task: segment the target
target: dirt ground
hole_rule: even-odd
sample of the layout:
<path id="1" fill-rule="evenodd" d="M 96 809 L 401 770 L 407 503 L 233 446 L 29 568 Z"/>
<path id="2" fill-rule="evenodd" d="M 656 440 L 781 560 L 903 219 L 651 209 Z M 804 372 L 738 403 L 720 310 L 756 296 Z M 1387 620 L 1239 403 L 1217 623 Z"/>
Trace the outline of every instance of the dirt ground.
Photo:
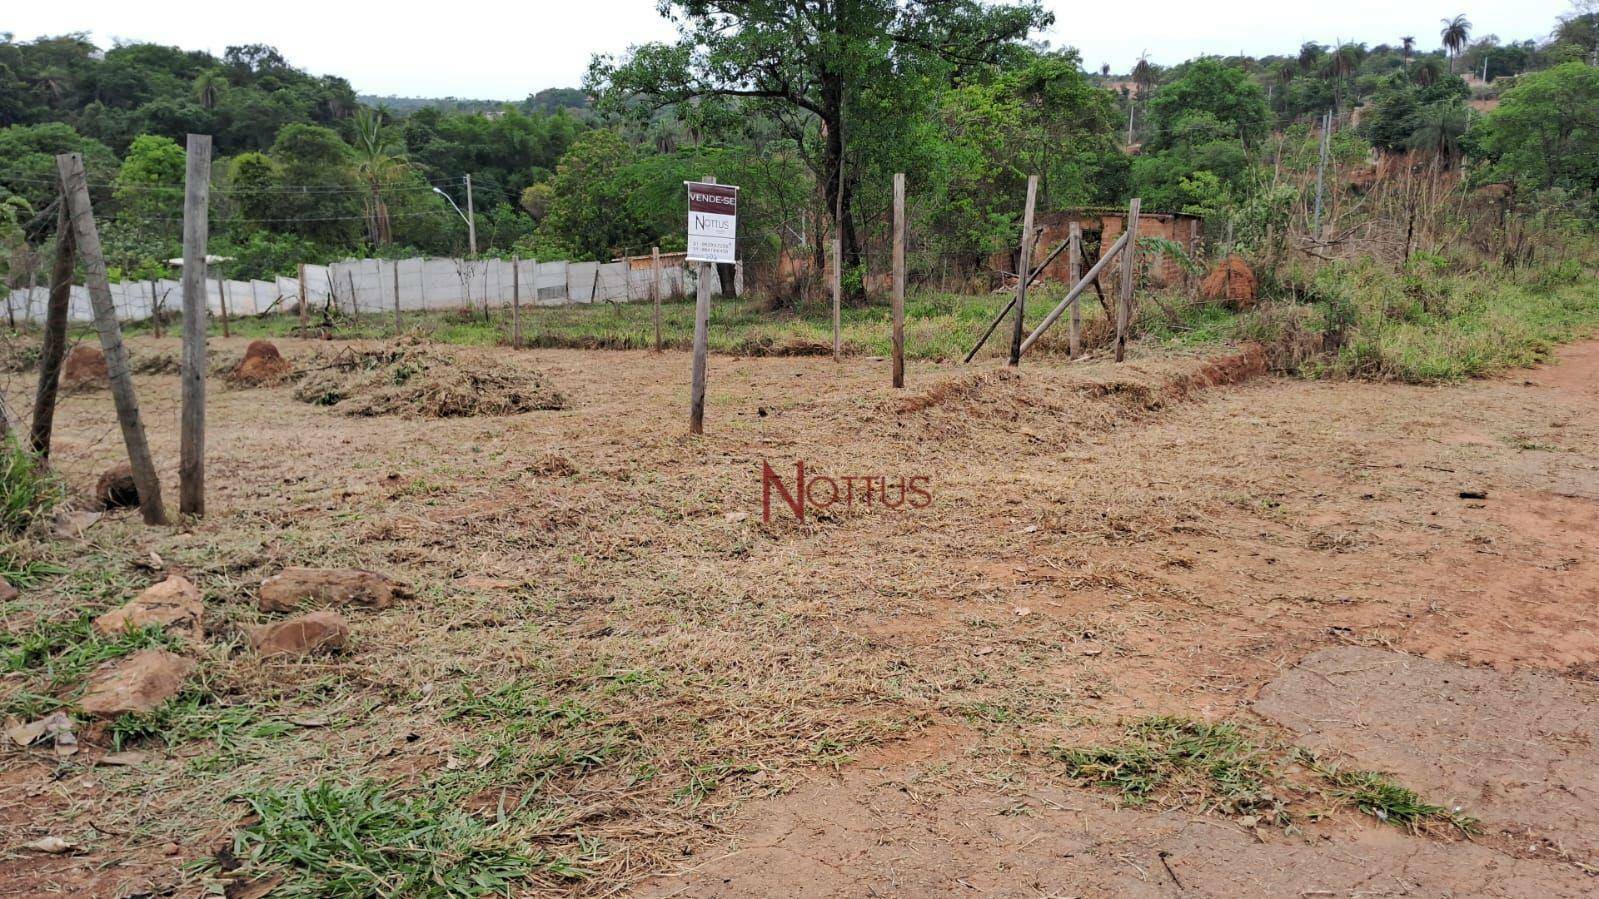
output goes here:
<path id="1" fill-rule="evenodd" d="M 1443 388 L 1294 381 L 1257 373 L 1254 360 L 1139 354 L 1129 364 L 1040 362 L 1014 377 L 992 366 L 911 365 L 908 391 L 889 390 L 886 361 L 712 358 L 706 438 L 685 437 L 688 357 L 644 352 L 452 350 L 538 370 L 566 395 L 567 407 L 500 418 L 355 418 L 292 400 L 292 387 L 212 390 L 208 517 L 184 531 L 146 529 L 125 513 L 95 524 L 60 554 L 111 571 L 92 602 L 111 607 L 158 575 L 139 566 L 153 551 L 200 583 L 208 604 L 205 683 L 228 703 L 296 725 L 237 740 L 150 741 L 139 767 L 92 767 L 100 743 L 62 764 L 38 749 L 0 754 L 0 895 L 193 895 L 220 882 L 207 866 L 247 814 L 235 794 L 266 786 L 363 779 L 456 795 L 486 816 L 505 795 L 533 797 L 547 813 L 529 841 L 580 858 L 589 875 L 529 881 L 528 892 L 658 896 L 1175 896 L 1580 896 L 1598 891 L 1596 741 L 1599 733 L 1599 343 L 1581 344 L 1540 370 Z M 1051 748 L 1104 742 L 1121 722 L 1154 715 L 1242 723 L 1260 735 L 1386 773 L 1427 800 L 1480 819 L 1478 833 L 1411 832 L 1328 800 L 1279 828 L 1181 801 L 1137 806 L 1067 777 Z M 261 662 L 237 646 L 260 578 L 289 565 L 351 565 L 385 571 L 414 585 L 417 599 L 352 618 L 354 645 L 338 658 Z M 762 460 L 789 481 L 799 458 L 813 474 L 928 478 L 927 509 L 861 507 L 762 522 Z M 66 396 L 58 433 L 58 468 L 82 490 L 122 454 L 106 394 Z M 451 702 L 513 683 L 589 710 L 571 729 L 500 739 L 504 719 L 462 720 Z M 137 382 L 170 502 L 176 501 L 178 379 L 154 374 Z M 577 740 L 595 761 L 530 774 L 529 753 Z M 27 596 L 29 619 L 65 613 L 84 596 L 48 582 Z M 15 847 L 51 833 L 82 843 L 79 853 L 45 857 Z M 284 355 L 302 365 L 320 345 L 282 341 Z"/>

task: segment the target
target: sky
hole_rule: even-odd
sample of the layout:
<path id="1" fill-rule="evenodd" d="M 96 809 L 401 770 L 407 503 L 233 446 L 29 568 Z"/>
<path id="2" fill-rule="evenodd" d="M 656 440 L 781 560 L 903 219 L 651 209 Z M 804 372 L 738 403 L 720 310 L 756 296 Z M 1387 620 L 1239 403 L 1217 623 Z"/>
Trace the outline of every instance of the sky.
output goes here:
<path id="1" fill-rule="evenodd" d="M 85 30 L 103 48 L 117 41 L 152 41 L 221 54 L 228 44 L 264 43 L 276 46 L 292 64 L 315 73 L 346 76 L 361 94 L 518 100 L 542 88 L 579 86 L 592 53 L 619 53 L 634 43 L 671 39 L 674 29 L 657 14 L 655 0 L 583 0 L 572 2 L 480 0 L 465 7 L 431 5 L 411 13 L 402 6 L 376 10 L 373 5 L 281 0 L 270 5 L 240 4 L 82 0 L 63 5 L 18 0 L 0 23 L 18 39 Z M 1440 19 L 1464 13 L 1473 24 L 1473 38 L 1493 33 L 1506 41 L 1546 37 L 1570 0 L 1504 0 L 1466 5 L 1465 0 L 1342 0 L 1314 5 L 1282 0 L 1143 0 L 1138 4 L 1045 1 L 1058 20 L 1042 37 L 1055 46 L 1076 46 L 1090 71 L 1105 63 L 1122 73 L 1145 51 L 1156 64 L 1172 64 L 1204 53 L 1261 55 L 1290 52 L 1306 41 L 1396 43 L 1401 35 L 1415 35 L 1422 49 L 1437 47 Z"/>

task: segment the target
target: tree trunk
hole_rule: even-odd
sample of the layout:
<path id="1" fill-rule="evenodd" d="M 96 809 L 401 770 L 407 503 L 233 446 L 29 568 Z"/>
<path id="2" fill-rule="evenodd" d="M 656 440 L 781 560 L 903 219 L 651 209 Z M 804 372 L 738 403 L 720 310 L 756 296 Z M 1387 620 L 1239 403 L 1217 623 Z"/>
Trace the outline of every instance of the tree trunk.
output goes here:
<path id="1" fill-rule="evenodd" d="M 67 203 L 63 200 L 60 204 L 56 251 L 53 266 L 43 334 L 38 383 L 32 417 L 30 439 L 33 451 L 42 458 L 48 459 L 51 447 L 54 415 L 58 396 L 60 373 L 64 356 L 76 244 Z"/>

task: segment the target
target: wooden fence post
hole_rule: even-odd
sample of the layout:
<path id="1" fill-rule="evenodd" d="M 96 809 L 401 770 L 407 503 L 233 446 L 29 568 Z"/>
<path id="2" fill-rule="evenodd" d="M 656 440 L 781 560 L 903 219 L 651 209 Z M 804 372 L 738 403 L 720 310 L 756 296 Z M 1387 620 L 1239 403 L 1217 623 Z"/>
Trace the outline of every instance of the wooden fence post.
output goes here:
<path id="1" fill-rule="evenodd" d="M 308 292 L 305 273 L 306 265 L 301 262 L 298 266 L 299 308 L 299 316 L 300 336 L 303 340 L 306 336 L 308 325 Z"/>
<path id="2" fill-rule="evenodd" d="M 182 394 L 180 448 L 180 515 L 204 516 L 205 452 L 205 407 L 206 401 L 208 306 L 205 284 L 207 248 L 209 229 L 208 214 L 211 138 L 207 135 L 189 135 L 187 142 L 187 164 L 183 227 L 183 266 L 181 275 L 183 296 L 182 345 L 180 372 Z"/>
<path id="3" fill-rule="evenodd" d="M 513 256 L 511 260 L 512 267 L 513 309 L 513 347 L 519 349 L 522 345 L 522 335 L 520 305 L 520 284 L 519 257 Z"/>
<path id="4" fill-rule="evenodd" d="M 661 288 L 660 281 L 661 273 L 660 250 L 658 246 L 652 246 L 651 253 L 651 288 L 650 295 L 653 305 L 654 343 L 654 351 L 658 353 L 663 352 L 661 295 Z"/>
<path id="5" fill-rule="evenodd" d="M 219 277 L 217 281 L 219 289 L 219 304 L 221 321 L 224 339 L 230 337 L 229 315 L 226 292 L 226 283 L 225 279 Z"/>
<path id="6" fill-rule="evenodd" d="M 905 174 L 896 172 L 893 181 L 893 237 L 892 260 L 893 267 L 892 304 L 892 387 L 904 388 L 904 304 L 906 281 L 906 271 Z"/>
<path id="7" fill-rule="evenodd" d="M 835 234 L 832 240 L 831 250 L 832 266 L 831 284 L 833 336 L 833 356 L 835 363 L 841 362 L 841 308 L 842 286 L 842 261 L 841 238 Z"/>
<path id="8" fill-rule="evenodd" d="M 402 314 L 400 296 L 400 281 L 398 267 L 398 259 L 391 261 L 392 272 L 394 323 L 396 338 L 402 333 Z"/>
<path id="9" fill-rule="evenodd" d="M 83 259 L 96 328 L 106 360 L 109 381 L 141 506 L 144 521 L 149 524 L 168 524 L 161 497 L 160 485 L 144 430 L 120 329 L 111 295 L 107 269 L 93 215 L 82 158 L 75 152 L 56 156 L 78 249 Z"/>
<path id="10" fill-rule="evenodd" d="M 1023 224 L 1023 229 L 1018 266 L 1018 282 L 1014 312 L 1013 337 L 1008 364 L 1013 367 L 1019 366 L 1022 342 L 1024 338 L 1024 322 L 1026 294 L 1032 271 L 1033 227 L 1037 190 L 1039 179 L 1037 175 L 1032 175 L 1028 178 Z"/>
<path id="11" fill-rule="evenodd" d="M 1083 259 L 1081 239 L 1081 227 L 1079 222 L 1073 221 L 1069 227 L 1068 281 L 1074 285 L 1081 280 Z M 1081 322 L 1080 303 L 1073 303 L 1070 309 L 1069 332 L 1069 358 L 1076 359 L 1081 353 L 1080 338 Z"/>
<path id="12" fill-rule="evenodd" d="M 692 435 L 703 435 L 703 423 L 707 372 L 708 326 L 711 298 L 711 280 L 714 275 L 715 266 L 708 262 L 699 262 L 697 270 L 695 320 L 695 330 L 693 342 L 690 431 Z M 714 184 L 717 179 L 713 176 L 705 176 L 705 183 Z"/>
<path id="13" fill-rule="evenodd" d="M 70 292 L 75 260 L 75 241 L 69 207 L 63 192 L 58 219 L 57 244 L 52 270 L 43 334 L 38 383 L 32 417 L 30 440 L 34 453 L 47 460 L 51 450 L 54 414 L 59 390 L 59 378 L 64 355 L 70 305 Z"/>
<path id="14" fill-rule="evenodd" d="M 150 280 L 153 337 L 162 338 L 161 307 L 158 285 L 155 279 Z"/>
<path id="15" fill-rule="evenodd" d="M 1126 244 L 1122 261 L 1123 265 L 1117 316 L 1114 358 L 1116 362 L 1123 362 L 1132 311 L 1132 300 L 1137 259 L 1137 235 L 1141 202 L 1141 198 L 1134 197 L 1130 202 L 1126 225 Z"/>

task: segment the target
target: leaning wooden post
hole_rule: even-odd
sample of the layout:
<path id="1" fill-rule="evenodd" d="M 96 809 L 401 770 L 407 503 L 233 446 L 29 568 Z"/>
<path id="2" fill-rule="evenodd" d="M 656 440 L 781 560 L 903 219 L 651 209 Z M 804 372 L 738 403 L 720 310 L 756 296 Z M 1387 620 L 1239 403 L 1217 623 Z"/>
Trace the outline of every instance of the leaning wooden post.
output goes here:
<path id="1" fill-rule="evenodd" d="M 70 294 L 75 258 L 75 241 L 68 204 L 63 194 L 58 217 L 57 244 L 52 270 L 43 335 L 38 383 L 32 417 L 30 443 L 34 452 L 46 460 L 50 455 L 54 414 L 58 395 L 60 373 L 64 355 L 70 303 Z"/>
<path id="2" fill-rule="evenodd" d="M 904 388 L 904 328 L 903 324 L 906 277 L 905 178 L 904 173 L 895 173 L 893 183 L 893 237 L 892 260 L 893 267 L 892 304 L 892 387 Z"/>
<path id="3" fill-rule="evenodd" d="M 164 524 L 168 522 L 160 494 L 160 485 L 146 437 L 110 290 L 108 274 L 92 210 L 82 158 L 77 152 L 57 155 L 58 170 L 61 176 L 77 245 L 84 263 L 95 324 L 106 361 L 108 376 L 144 520 L 147 524 Z"/>
<path id="4" fill-rule="evenodd" d="M 653 246 L 651 250 L 651 286 L 650 295 L 653 305 L 654 343 L 654 351 L 658 353 L 663 351 L 661 297 L 661 287 L 660 283 L 661 271 L 660 251 L 658 246 Z"/>
<path id="5" fill-rule="evenodd" d="M 219 277 L 217 280 L 219 291 L 219 300 L 220 314 L 223 333 L 224 338 L 230 338 L 229 313 L 226 292 L 226 283 L 225 279 Z"/>
<path id="6" fill-rule="evenodd" d="M 158 339 L 162 337 L 162 324 L 160 319 L 161 305 L 158 285 L 155 279 L 149 281 L 151 288 L 151 303 L 153 335 Z"/>
<path id="7" fill-rule="evenodd" d="M 697 269 L 695 320 L 695 331 L 693 341 L 690 432 L 693 436 L 703 434 L 703 423 L 707 372 L 708 326 L 711 298 L 711 281 L 714 276 L 714 263 L 700 262 Z M 705 176 L 704 183 L 715 184 L 717 179 L 713 176 Z"/>
<path id="8" fill-rule="evenodd" d="M 1074 285 L 1081 280 L 1083 259 L 1081 241 L 1081 227 L 1079 222 L 1073 221 L 1069 229 L 1068 272 L 1068 281 Z M 1068 340 L 1069 358 L 1075 359 L 1081 354 L 1080 337 L 1081 322 L 1080 303 L 1072 303 L 1070 313 Z"/>
<path id="9" fill-rule="evenodd" d="M 1025 299 L 1032 272 L 1033 226 L 1038 180 L 1038 175 L 1032 175 L 1028 178 L 1023 224 L 1023 229 L 1018 266 L 1018 282 L 1014 312 L 1013 337 L 1008 365 L 1014 367 L 1019 365 L 1024 334 Z"/>
<path id="10" fill-rule="evenodd" d="M 306 335 L 308 326 L 308 291 L 306 279 L 306 267 L 304 263 L 298 264 L 299 316 L 300 337 L 303 339 Z"/>
<path id="11" fill-rule="evenodd" d="M 519 271 L 520 263 L 518 257 L 513 256 L 511 261 L 512 265 L 513 321 L 513 347 L 519 349 L 522 345 L 522 338 L 520 304 L 520 286 Z"/>
<path id="12" fill-rule="evenodd" d="M 1123 252 L 1121 281 L 1117 317 L 1114 358 L 1117 363 L 1123 361 L 1131 317 L 1131 311 L 1137 256 L 1136 245 L 1141 199 L 1135 197 L 1130 202 L 1126 225 L 1126 244 Z"/>
<path id="13" fill-rule="evenodd" d="M 392 268 L 394 323 L 396 338 L 402 333 L 402 316 L 400 296 L 400 281 L 398 267 L 399 260 L 393 260 L 391 264 Z"/>
<path id="14" fill-rule="evenodd" d="M 209 228 L 208 213 L 211 137 L 206 135 L 189 135 L 187 143 L 187 165 L 183 228 L 183 262 L 182 275 L 183 309 L 180 378 L 182 389 L 180 452 L 180 515 L 204 516 L 205 450 L 205 421 L 207 354 L 206 346 L 208 306 L 205 284 L 207 248 Z M 223 282 L 218 278 L 219 292 Z"/>

